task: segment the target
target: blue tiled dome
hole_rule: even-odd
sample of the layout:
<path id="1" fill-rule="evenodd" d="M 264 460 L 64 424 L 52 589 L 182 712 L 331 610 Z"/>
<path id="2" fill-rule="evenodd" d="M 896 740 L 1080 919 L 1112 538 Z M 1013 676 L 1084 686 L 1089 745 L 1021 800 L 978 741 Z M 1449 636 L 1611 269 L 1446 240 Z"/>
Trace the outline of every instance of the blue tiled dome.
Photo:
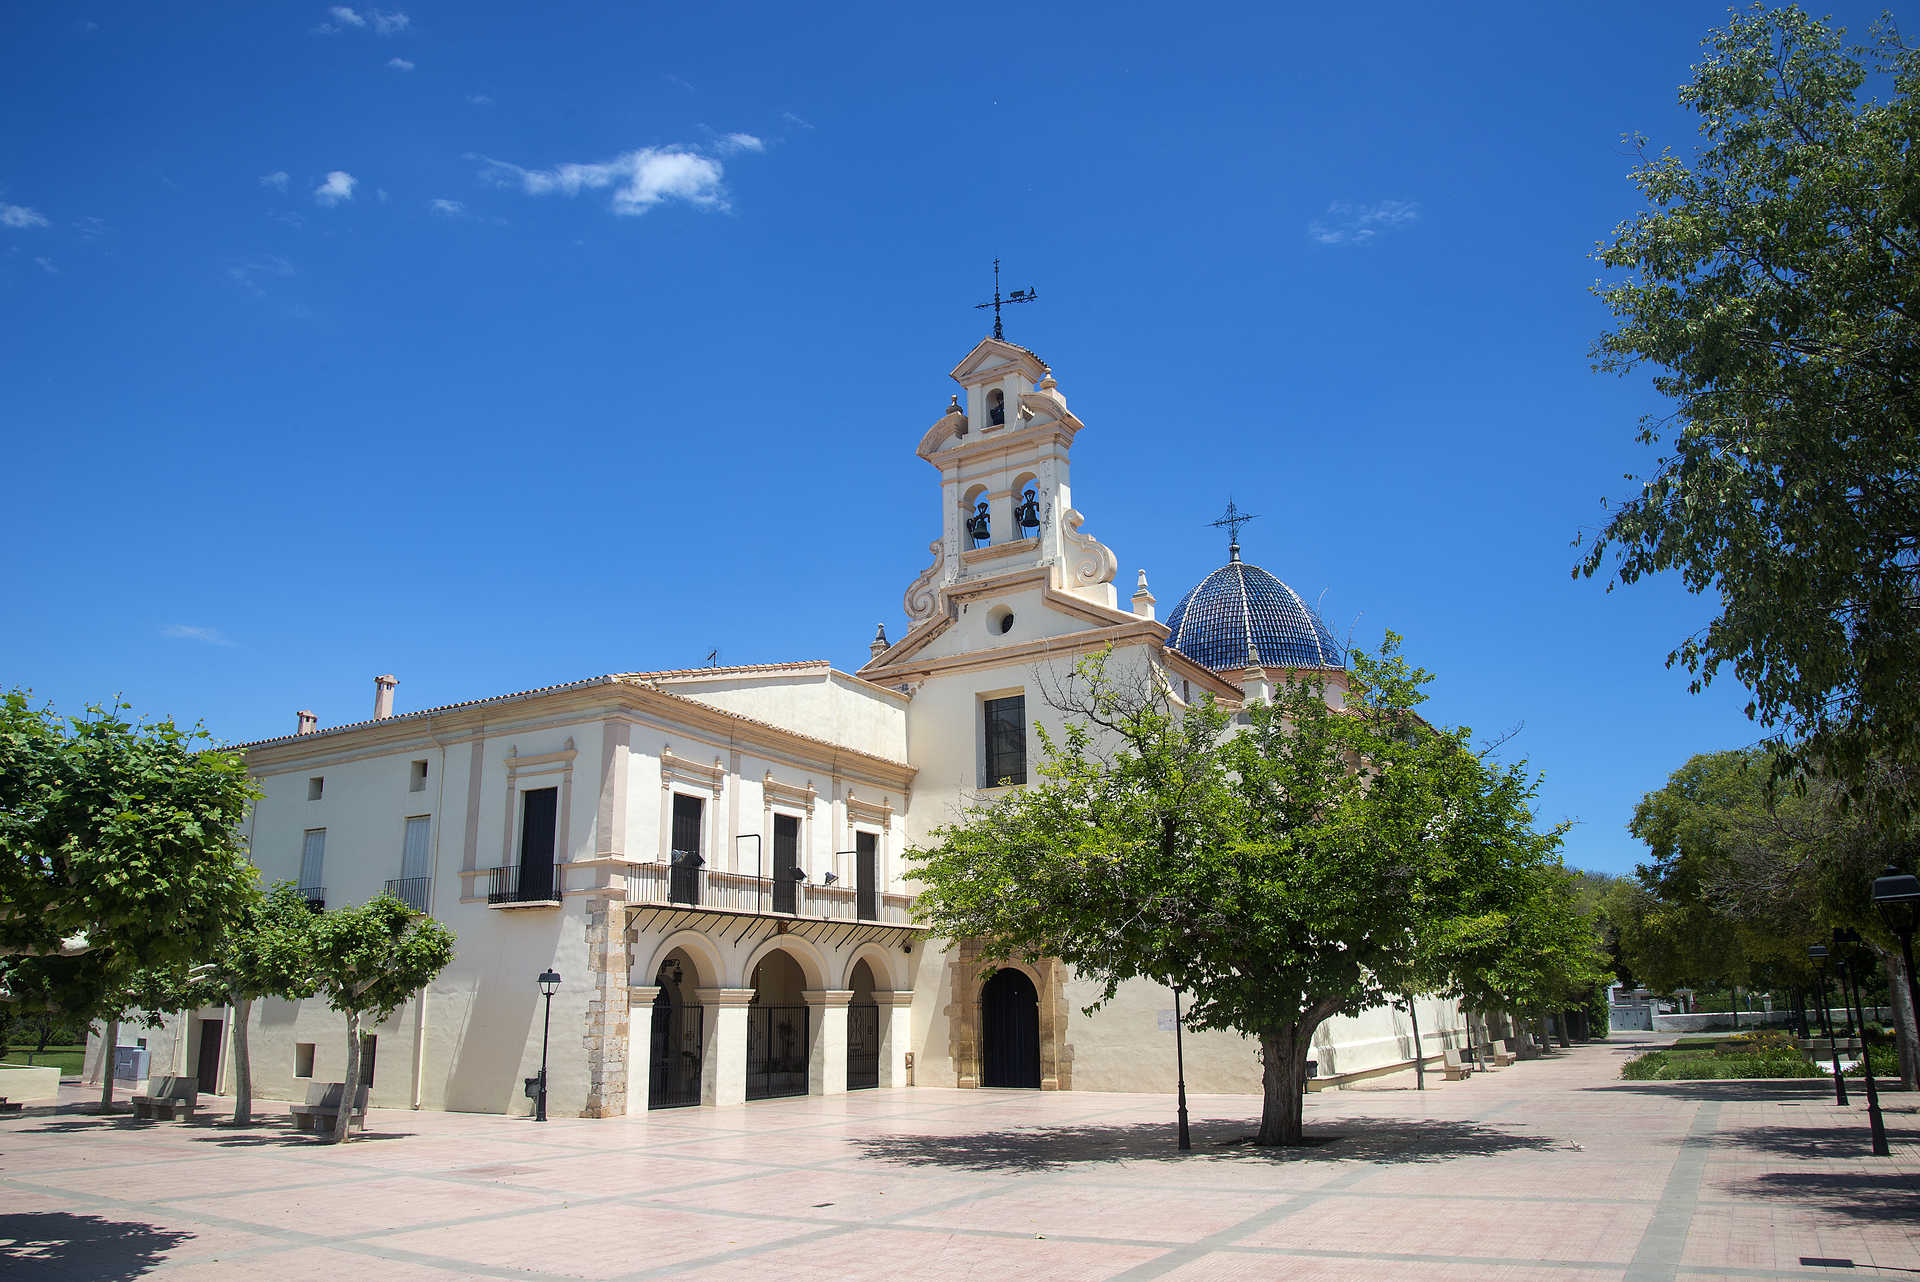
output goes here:
<path id="1" fill-rule="evenodd" d="M 1171 634 L 1166 644 L 1216 672 L 1245 668 L 1250 651 L 1257 651 L 1260 662 L 1267 667 L 1344 667 L 1344 655 L 1323 621 L 1290 587 L 1259 567 L 1240 561 L 1235 547 L 1233 559 L 1184 596 L 1165 619 Z"/>

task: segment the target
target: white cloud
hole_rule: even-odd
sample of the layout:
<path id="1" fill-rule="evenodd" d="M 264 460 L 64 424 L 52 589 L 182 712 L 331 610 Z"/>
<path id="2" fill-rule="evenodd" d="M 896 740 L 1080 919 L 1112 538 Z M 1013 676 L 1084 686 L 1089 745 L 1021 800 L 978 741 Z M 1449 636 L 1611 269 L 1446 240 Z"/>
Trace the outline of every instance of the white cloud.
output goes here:
<path id="1" fill-rule="evenodd" d="M 1418 202 L 1405 200 L 1384 200 L 1371 205 L 1338 200 L 1330 204 L 1325 215 L 1310 222 L 1307 230 L 1309 238 L 1322 245 L 1335 246 L 1365 245 L 1384 232 L 1408 226 L 1416 222 L 1421 214 Z"/>
<path id="2" fill-rule="evenodd" d="M 408 59 L 397 57 L 390 59 L 386 65 L 390 68 L 401 71 L 411 71 L 415 69 L 416 64 Z"/>
<path id="3" fill-rule="evenodd" d="M 171 639 L 191 640 L 222 647 L 231 647 L 237 644 L 216 628 L 181 624 L 172 624 L 162 628 L 162 635 Z"/>
<path id="4" fill-rule="evenodd" d="M 36 256 L 33 261 L 48 274 L 59 274 L 59 269 L 49 257 L 43 256 Z"/>
<path id="5" fill-rule="evenodd" d="M 743 151 L 759 153 L 765 151 L 765 143 L 759 138 L 750 134 L 735 131 L 724 136 L 716 146 L 724 154 L 731 154 Z"/>
<path id="6" fill-rule="evenodd" d="M 816 128 L 813 124 L 791 111 L 783 111 L 781 115 L 783 120 L 799 128 L 810 130 Z"/>
<path id="7" fill-rule="evenodd" d="M 352 199 L 357 180 L 349 173 L 342 171 L 330 171 L 321 185 L 314 190 L 313 196 L 317 203 L 329 207 Z"/>
<path id="8" fill-rule="evenodd" d="M 328 9 L 328 20 L 313 28 L 316 33 L 330 35 L 339 34 L 350 29 L 361 30 L 371 27 L 378 35 L 389 36 L 407 30 L 410 26 L 410 18 L 405 12 L 370 9 L 363 13 L 348 6 L 333 6 Z"/>
<path id="9" fill-rule="evenodd" d="M 48 220 L 36 210 L 23 206 L 4 203 L 0 203 L 0 225 L 15 229 L 23 229 L 48 226 Z"/>
<path id="10" fill-rule="evenodd" d="M 410 18 L 406 13 L 398 11 L 384 11 L 375 9 L 368 11 L 376 31 L 379 35 L 392 35 L 405 30 L 410 26 Z"/>
<path id="11" fill-rule="evenodd" d="M 361 27 L 366 26 L 366 19 L 357 13 L 354 9 L 344 6 L 334 6 L 329 9 L 330 16 L 337 22 L 344 26 Z"/>
<path id="12" fill-rule="evenodd" d="M 471 106 L 481 107 L 493 105 L 494 99 L 489 95 L 481 93 L 472 93 L 467 95 L 467 101 Z"/>
<path id="13" fill-rule="evenodd" d="M 451 217 L 461 216 L 465 211 L 465 205 L 461 201 L 444 198 L 435 198 L 430 203 L 430 208 L 432 212 Z"/>
<path id="14" fill-rule="evenodd" d="M 504 186 L 517 186 L 529 195 L 565 194 L 612 189 L 611 210 L 620 215 L 639 215 L 662 203 L 675 199 L 702 208 L 726 210 L 727 206 L 721 161 L 688 147 L 675 145 L 658 148 L 643 148 L 625 153 L 607 162 L 559 165 L 549 169 L 531 170 L 506 162 L 478 156 L 489 166 L 480 176 Z"/>
<path id="15" fill-rule="evenodd" d="M 295 270 L 290 261 L 277 255 L 260 253 L 244 255 L 229 261 L 225 266 L 225 275 L 238 286 L 256 297 L 264 297 L 268 292 L 260 282 L 264 279 L 283 279 L 295 275 Z"/>
<path id="16" fill-rule="evenodd" d="M 76 233 L 84 240 L 94 240 L 105 234 L 108 229 L 108 225 L 104 219 L 96 216 L 84 216 L 73 224 Z"/>
<path id="17" fill-rule="evenodd" d="M 286 171 L 276 171 L 259 177 L 260 185 L 283 193 L 288 190 L 290 178 Z"/>
<path id="18" fill-rule="evenodd" d="M 390 199 L 389 194 L 384 188 L 376 188 L 376 194 L 377 200 L 382 204 L 388 203 Z"/>

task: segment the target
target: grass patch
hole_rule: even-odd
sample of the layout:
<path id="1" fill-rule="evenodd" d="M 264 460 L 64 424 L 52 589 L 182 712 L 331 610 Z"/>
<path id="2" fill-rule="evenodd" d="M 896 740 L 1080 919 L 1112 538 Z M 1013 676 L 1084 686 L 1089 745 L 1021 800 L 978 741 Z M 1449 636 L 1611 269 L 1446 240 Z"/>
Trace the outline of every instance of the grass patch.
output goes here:
<path id="1" fill-rule="evenodd" d="M 1786 1033 L 1765 1031 L 1717 1040 L 1708 1044 L 1676 1044 L 1672 1049 L 1650 1052 L 1631 1059 L 1622 1066 L 1622 1079 L 1637 1081 L 1662 1081 L 1756 1078 L 1814 1078 L 1822 1075 L 1820 1069 L 1805 1057 Z"/>
<path id="2" fill-rule="evenodd" d="M 5 1063 L 17 1066 L 50 1066 L 58 1068 L 62 1076 L 78 1076 L 81 1072 L 85 1049 L 83 1045 L 70 1045 L 60 1046 L 50 1045 L 45 1051 L 36 1052 L 30 1047 L 11 1047 L 5 1057 Z"/>

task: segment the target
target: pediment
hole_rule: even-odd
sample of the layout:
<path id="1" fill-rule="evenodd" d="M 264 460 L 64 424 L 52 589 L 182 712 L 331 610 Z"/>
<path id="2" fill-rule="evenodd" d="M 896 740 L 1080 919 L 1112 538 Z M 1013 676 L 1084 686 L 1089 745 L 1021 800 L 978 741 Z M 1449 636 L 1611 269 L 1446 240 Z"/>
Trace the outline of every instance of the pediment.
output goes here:
<path id="1" fill-rule="evenodd" d="M 1036 383 L 1046 374 L 1048 367 L 1030 350 L 999 339 L 985 338 L 951 372 L 951 377 L 965 387 L 993 381 L 1006 373 L 1017 371 L 1030 383 Z"/>
<path id="2" fill-rule="evenodd" d="M 932 425 L 923 436 L 916 450 L 919 457 L 929 458 L 948 442 L 959 438 L 967 426 L 966 414 L 957 410 L 951 410 Z"/>

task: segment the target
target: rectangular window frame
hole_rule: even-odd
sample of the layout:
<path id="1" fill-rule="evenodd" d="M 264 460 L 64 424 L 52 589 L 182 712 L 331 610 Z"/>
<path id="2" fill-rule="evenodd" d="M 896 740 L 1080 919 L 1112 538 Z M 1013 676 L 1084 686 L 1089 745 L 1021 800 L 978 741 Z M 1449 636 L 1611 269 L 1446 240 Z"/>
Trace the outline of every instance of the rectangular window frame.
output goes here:
<path id="1" fill-rule="evenodd" d="M 984 693 L 979 698 L 980 711 L 977 720 L 980 736 L 980 786 L 982 790 L 1023 785 L 1027 782 L 1028 762 L 1027 728 L 1024 688 L 1002 692 Z M 1012 724 L 1018 727 L 1017 744 L 1006 742 L 1008 712 L 1013 713 Z M 996 748 L 996 732 L 1003 739 Z"/>

